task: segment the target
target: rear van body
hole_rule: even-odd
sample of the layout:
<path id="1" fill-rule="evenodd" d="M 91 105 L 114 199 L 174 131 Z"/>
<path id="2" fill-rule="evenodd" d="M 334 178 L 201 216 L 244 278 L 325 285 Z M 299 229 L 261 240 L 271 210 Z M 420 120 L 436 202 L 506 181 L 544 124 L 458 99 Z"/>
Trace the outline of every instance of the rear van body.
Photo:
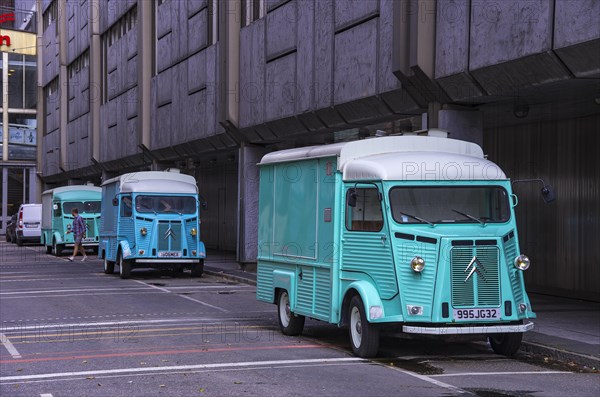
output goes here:
<path id="1" fill-rule="evenodd" d="M 16 244 L 21 246 L 25 243 L 40 243 L 41 230 L 42 204 L 22 204 L 17 214 L 17 218 L 15 230 Z"/>

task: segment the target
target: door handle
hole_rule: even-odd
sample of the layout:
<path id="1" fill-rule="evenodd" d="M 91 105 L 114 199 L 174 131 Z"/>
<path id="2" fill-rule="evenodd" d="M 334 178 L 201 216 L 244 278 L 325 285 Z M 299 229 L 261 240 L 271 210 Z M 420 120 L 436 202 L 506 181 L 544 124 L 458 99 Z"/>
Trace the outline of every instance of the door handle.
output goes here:
<path id="1" fill-rule="evenodd" d="M 386 235 L 382 235 L 381 238 L 383 246 L 385 246 L 387 240 L 387 236 Z"/>

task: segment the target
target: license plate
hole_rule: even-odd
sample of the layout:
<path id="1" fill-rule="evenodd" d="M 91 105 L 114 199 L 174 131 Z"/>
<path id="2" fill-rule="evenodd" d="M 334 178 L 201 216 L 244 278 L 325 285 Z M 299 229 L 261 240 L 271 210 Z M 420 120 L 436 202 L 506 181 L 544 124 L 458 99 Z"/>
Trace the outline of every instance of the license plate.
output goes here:
<path id="1" fill-rule="evenodd" d="M 28 228 L 36 228 L 38 225 L 39 224 L 31 223 L 25 223 L 25 227 Z"/>
<path id="2" fill-rule="evenodd" d="M 483 320 L 494 319 L 500 319 L 501 317 L 500 308 L 493 308 L 491 309 L 453 309 L 453 317 L 455 321 Z"/>
<path id="3" fill-rule="evenodd" d="M 161 251 L 163 252 L 159 252 L 158 255 L 160 257 L 173 258 L 177 258 L 181 256 L 181 253 L 179 252 L 165 251 Z"/>
<path id="4" fill-rule="evenodd" d="M 83 238 L 82 241 L 83 242 L 87 243 L 88 242 L 95 242 L 95 239 L 93 238 Z"/>

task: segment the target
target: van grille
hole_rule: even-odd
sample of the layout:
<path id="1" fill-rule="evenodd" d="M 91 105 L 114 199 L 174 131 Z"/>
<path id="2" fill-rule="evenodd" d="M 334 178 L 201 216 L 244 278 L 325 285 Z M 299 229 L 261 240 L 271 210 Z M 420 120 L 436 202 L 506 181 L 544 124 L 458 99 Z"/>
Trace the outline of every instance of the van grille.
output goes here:
<path id="1" fill-rule="evenodd" d="M 480 307 L 485 306 L 498 307 L 500 303 L 499 258 L 499 249 L 495 246 L 455 246 L 451 251 L 451 269 L 452 303 L 453 307 Z M 465 280 L 474 266 L 478 269 L 465 281 Z M 476 257 L 478 261 L 469 267 L 470 262 Z"/>
<path id="2" fill-rule="evenodd" d="M 158 228 L 158 251 L 181 251 L 182 232 L 181 221 L 159 221 Z"/>

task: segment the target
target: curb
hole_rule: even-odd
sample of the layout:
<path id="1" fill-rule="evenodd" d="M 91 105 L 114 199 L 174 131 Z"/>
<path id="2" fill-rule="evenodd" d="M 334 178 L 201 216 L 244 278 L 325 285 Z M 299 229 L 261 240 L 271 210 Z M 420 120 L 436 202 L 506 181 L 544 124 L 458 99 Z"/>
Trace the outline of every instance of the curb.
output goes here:
<path id="1" fill-rule="evenodd" d="M 555 360 L 565 362 L 572 362 L 589 368 L 600 369 L 600 358 L 596 357 L 572 352 L 536 343 L 532 342 L 522 341 L 521 350 L 530 353 L 546 356 Z"/>
<path id="2" fill-rule="evenodd" d="M 205 266 L 204 273 L 208 275 L 220 277 L 227 280 L 245 284 L 256 286 L 256 281 L 252 279 L 236 275 L 222 271 L 207 269 Z"/>

